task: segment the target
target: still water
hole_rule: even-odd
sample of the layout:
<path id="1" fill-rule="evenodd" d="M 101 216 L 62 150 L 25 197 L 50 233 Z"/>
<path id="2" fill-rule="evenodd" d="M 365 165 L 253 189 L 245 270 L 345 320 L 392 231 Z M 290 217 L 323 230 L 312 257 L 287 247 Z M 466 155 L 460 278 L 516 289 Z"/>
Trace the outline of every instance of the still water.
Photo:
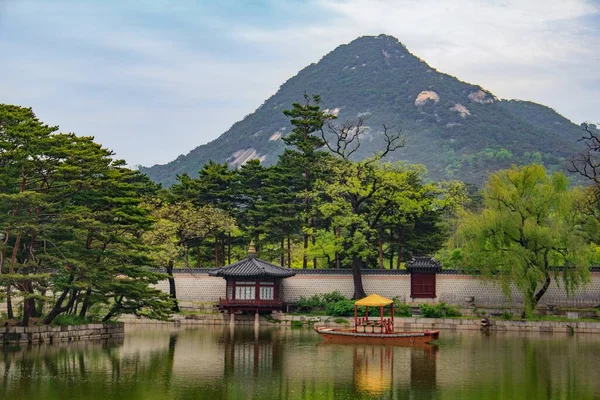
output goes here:
<path id="1" fill-rule="evenodd" d="M 412 348 L 360 345 L 327 345 L 310 329 L 221 327 L 177 328 L 150 325 L 130 327 L 124 339 L 116 342 L 63 344 L 4 349 L 0 356 L 0 399 L 20 400 L 45 399 L 103 399 L 342 399 L 600 399 L 600 337 L 595 335 L 545 335 L 441 331 L 441 339 L 436 347 Z"/>

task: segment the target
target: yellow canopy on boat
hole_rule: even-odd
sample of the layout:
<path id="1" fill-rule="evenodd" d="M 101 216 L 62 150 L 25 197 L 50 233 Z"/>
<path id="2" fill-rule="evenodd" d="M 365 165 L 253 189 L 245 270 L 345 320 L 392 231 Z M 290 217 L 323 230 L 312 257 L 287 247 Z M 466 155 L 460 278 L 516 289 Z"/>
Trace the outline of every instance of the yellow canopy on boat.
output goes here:
<path id="1" fill-rule="evenodd" d="M 393 300 L 380 296 L 376 294 L 373 294 L 355 302 L 354 305 L 357 306 L 368 306 L 379 307 L 388 305 L 393 303 Z"/>

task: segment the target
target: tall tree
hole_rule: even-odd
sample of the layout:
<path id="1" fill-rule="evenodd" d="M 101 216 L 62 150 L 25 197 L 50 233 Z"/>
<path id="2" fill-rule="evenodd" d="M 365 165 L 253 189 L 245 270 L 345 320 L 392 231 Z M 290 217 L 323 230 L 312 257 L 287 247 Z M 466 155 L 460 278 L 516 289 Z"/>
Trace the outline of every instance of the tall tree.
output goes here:
<path id="1" fill-rule="evenodd" d="M 517 167 L 492 174 L 484 190 L 484 209 L 480 214 L 466 213 L 460 220 L 456 234 L 454 244 L 460 248 L 459 262 L 470 271 L 477 271 L 500 282 L 505 294 L 510 295 L 512 284 L 523 294 L 525 306 L 523 316 L 530 317 L 539 301 L 545 294 L 553 278 L 564 286 L 568 293 L 589 279 L 590 248 L 582 229 L 586 218 L 577 207 L 579 191 L 569 190 L 567 178 L 561 172 L 548 175 L 542 166 L 535 164 L 529 166 Z"/>
<path id="2" fill-rule="evenodd" d="M 376 249 L 373 245 L 373 239 L 377 237 L 377 229 L 384 215 L 394 207 L 409 199 L 407 193 L 412 192 L 412 188 L 414 176 L 420 173 L 421 167 L 407 167 L 402 164 L 385 164 L 362 162 L 356 163 L 344 160 L 338 159 L 330 164 L 330 175 L 335 178 L 333 182 L 319 185 L 319 189 L 323 191 L 327 200 L 321 203 L 320 209 L 324 216 L 331 219 L 333 226 L 339 227 L 342 231 L 338 239 L 340 255 L 350 260 L 353 269 L 354 287 L 354 298 L 360 298 L 365 296 L 362 280 L 362 271 L 366 264 L 366 260 L 372 257 Z"/>
<path id="3" fill-rule="evenodd" d="M 370 251 L 369 242 L 374 230 L 384 213 L 393 205 L 393 198 L 402 188 L 396 185 L 403 180 L 386 179 L 384 176 L 388 171 L 379 164 L 388 154 L 404 146 L 404 138 L 399 131 L 393 131 L 384 125 L 381 134 L 384 145 L 383 150 L 370 158 L 356 162 L 351 161 L 351 157 L 360 148 L 360 139 L 366 132 L 361 119 L 357 123 L 347 123 L 337 126 L 327 120 L 328 135 L 322 128 L 320 131 L 323 144 L 338 157 L 325 164 L 329 167 L 327 172 L 332 178 L 329 184 L 320 184 L 321 188 L 331 200 L 331 204 L 322 205 L 321 212 L 332 220 L 334 227 L 346 229 L 347 233 L 339 237 L 343 244 L 342 251 L 352 259 L 354 290 L 353 298 L 360 298 L 365 296 L 362 280 L 362 270 Z"/>
<path id="4" fill-rule="evenodd" d="M 321 136 L 325 123 L 330 120 L 335 119 L 334 115 L 323 112 L 320 107 L 321 98 L 317 95 L 310 96 L 305 93 L 303 103 L 294 103 L 291 110 L 284 110 L 284 114 L 289 117 L 293 128 L 291 133 L 282 140 L 294 150 L 286 149 L 280 158 L 280 163 L 296 170 L 298 175 L 302 176 L 302 186 L 299 191 L 302 195 L 304 208 L 303 242 L 304 249 L 303 262 L 303 268 L 307 268 L 308 261 L 307 254 L 309 245 L 310 233 L 315 224 L 311 217 L 313 213 L 311 208 L 310 195 L 316 182 L 322 173 L 323 160 L 329 156 L 324 152 L 319 150 L 327 143 Z M 316 267 L 316 260 L 314 260 L 314 267 Z"/>
<path id="5" fill-rule="evenodd" d="M 53 307 L 43 320 L 48 323 L 63 312 L 74 312 L 80 302 L 83 310 L 99 296 L 106 304 L 113 296 L 117 276 L 126 280 L 135 278 L 135 291 L 123 296 L 114 304 L 135 299 L 138 306 L 155 316 L 165 317 L 162 306 L 168 299 L 151 287 L 160 277 L 141 268 L 144 263 L 143 250 L 138 248 L 140 231 L 150 226 L 144 210 L 138 207 L 141 197 L 155 189 L 146 177 L 123 167 L 124 162 L 112 160 L 112 152 L 93 142 L 93 138 L 57 133 L 57 128 L 45 125 L 37 119 L 31 109 L 0 104 L 0 220 L 0 226 L 4 239 L 0 247 L 0 283 L 10 288 L 16 288 L 23 303 L 22 324 L 27 326 L 30 317 L 40 315 L 47 300 L 45 295 L 48 290 L 57 293 Z M 141 308 L 127 306 L 130 312 L 142 312 Z"/>

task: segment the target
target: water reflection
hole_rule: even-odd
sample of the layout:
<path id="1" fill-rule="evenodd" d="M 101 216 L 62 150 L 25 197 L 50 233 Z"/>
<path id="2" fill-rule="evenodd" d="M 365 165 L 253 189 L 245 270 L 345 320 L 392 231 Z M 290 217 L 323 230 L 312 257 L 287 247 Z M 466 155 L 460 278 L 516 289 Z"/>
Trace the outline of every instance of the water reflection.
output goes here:
<path id="1" fill-rule="evenodd" d="M 600 398 L 600 338 L 593 336 L 526 336 L 505 334 L 453 333 L 445 331 L 439 347 L 410 348 L 383 346 L 323 344 L 315 333 L 306 329 L 250 329 L 219 327 L 180 329 L 155 326 L 129 329 L 124 341 L 33 346 L 15 349 L 4 348 L 0 356 L 0 399 L 198 399 L 272 399 L 395 398 L 497 399 Z"/>

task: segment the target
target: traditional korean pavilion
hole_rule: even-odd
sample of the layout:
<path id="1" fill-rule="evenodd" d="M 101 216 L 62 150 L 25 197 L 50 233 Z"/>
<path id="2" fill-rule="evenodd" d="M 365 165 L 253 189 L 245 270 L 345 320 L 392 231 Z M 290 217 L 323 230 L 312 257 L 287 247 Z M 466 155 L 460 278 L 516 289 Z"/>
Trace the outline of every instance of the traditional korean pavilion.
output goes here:
<path id="1" fill-rule="evenodd" d="M 254 246 L 251 241 L 248 253 L 248 257 L 230 265 L 210 271 L 209 275 L 223 277 L 226 281 L 226 297 L 220 299 L 219 308 L 232 314 L 237 312 L 260 313 L 268 313 L 282 309 L 283 302 L 282 279 L 296 275 L 291 269 L 281 267 L 257 258 Z"/>

